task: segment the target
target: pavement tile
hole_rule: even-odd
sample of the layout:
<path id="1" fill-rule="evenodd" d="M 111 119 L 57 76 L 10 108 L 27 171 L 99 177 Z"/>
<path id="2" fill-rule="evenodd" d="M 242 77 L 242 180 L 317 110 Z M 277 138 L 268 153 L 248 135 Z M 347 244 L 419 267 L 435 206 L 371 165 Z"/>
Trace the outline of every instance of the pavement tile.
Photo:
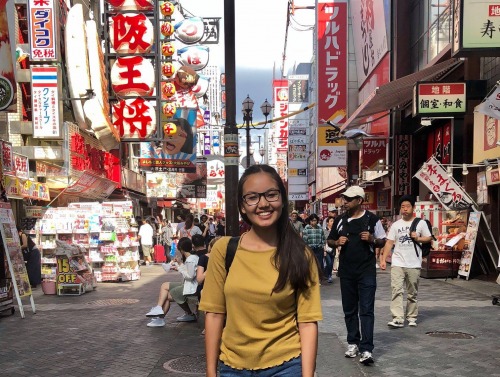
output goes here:
<path id="1" fill-rule="evenodd" d="M 146 326 L 149 320 L 143 315 L 156 303 L 159 287 L 163 281 L 181 281 L 177 272 L 165 274 L 159 265 L 142 270 L 143 278 L 135 282 L 99 284 L 96 290 L 81 296 L 46 296 L 38 289 L 33 293 L 38 312 L 34 315 L 25 299 L 26 319 L 21 319 L 18 311 L 12 316 L 0 316 L 0 375 L 8 377 L 30 376 L 99 377 L 114 376 L 182 377 L 187 374 L 164 369 L 164 363 L 182 357 L 204 355 L 204 339 L 200 334 L 203 328 L 203 319 L 195 323 L 179 323 L 174 319 L 183 312 L 175 303 L 166 318 L 167 324 L 164 328 L 151 329 Z M 421 279 L 419 297 L 420 310 L 417 328 L 388 329 L 387 323 L 390 319 L 390 273 L 379 271 L 375 318 L 375 364 L 370 367 L 361 366 L 357 359 L 345 359 L 346 335 L 340 297 L 339 280 L 335 279 L 334 284 L 321 286 L 324 320 L 319 325 L 319 347 L 317 365 L 317 377 L 346 376 L 454 376 L 500 376 L 500 353 L 496 352 L 500 338 L 500 308 L 491 304 L 491 293 L 500 293 L 500 286 L 492 283 L 459 280 Z M 476 339 L 451 339 L 432 337 L 425 333 L 433 331 L 457 331 L 474 335 Z"/>

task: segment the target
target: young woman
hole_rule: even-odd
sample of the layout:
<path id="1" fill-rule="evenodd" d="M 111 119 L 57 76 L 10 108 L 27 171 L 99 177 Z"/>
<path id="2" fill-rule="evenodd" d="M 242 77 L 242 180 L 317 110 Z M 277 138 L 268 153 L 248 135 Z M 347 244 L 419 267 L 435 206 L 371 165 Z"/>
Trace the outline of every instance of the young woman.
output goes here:
<path id="1" fill-rule="evenodd" d="M 196 317 L 187 303 L 188 296 L 196 294 L 197 288 L 197 266 L 199 257 L 192 250 L 192 241 L 188 238 L 181 238 L 177 244 L 177 248 L 183 257 L 170 264 L 171 269 L 179 271 L 183 276 L 183 282 L 166 282 L 161 285 L 157 306 L 155 306 L 145 315 L 152 318 L 151 322 L 146 325 L 149 327 L 161 327 L 165 326 L 165 322 L 164 318 L 170 308 L 170 302 L 174 301 L 185 311 L 184 315 L 177 318 L 178 322 L 189 322 L 196 321 Z"/>
<path id="2" fill-rule="evenodd" d="M 186 217 L 185 221 L 184 226 L 180 228 L 179 233 L 180 237 L 187 237 L 191 239 L 193 235 L 198 234 L 202 235 L 200 228 L 195 225 L 194 224 L 194 217 L 192 214 L 188 214 Z"/>
<path id="3" fill-rule="evenodd" d="M 17 228 L 21 243 L 21 248 L 23 253 L 23 257 L 26 263 L 26 267 L 30 283 L 32 288 L 36 288 L 40 284 L 42 280 L 41 275 L 41 255 L 35 243 L 29 235 L 25 234 L 23 230 L 19 227 Z"/>
<path id="4" fill-rule="evenodd" d="M 315 369 L 318 331 L 317 321 L 322 319 L 317 265 L 315 257 L 291 226 L 288 217 L 288 197 L 282 181 L 276 170 L 267 165 L 253 165 L 245 171 L 238 184 L 238 205 L 241 217 L 251 225 L 251 229 L 241 236 L 230 271 L 226 273 L 225 260 L 226 250 L 230 237 L 224 237 L 215 243 L 210 255 L 200 307 L 206 314 L 205 328 L 206 332 L 205 340 L 207 364 L 206 377 L 216 377 L 218 361 L 220 377 L 247 375 L 253 371 L 265 371 L 267 375 L 299 376 L 312 377 Z"/>

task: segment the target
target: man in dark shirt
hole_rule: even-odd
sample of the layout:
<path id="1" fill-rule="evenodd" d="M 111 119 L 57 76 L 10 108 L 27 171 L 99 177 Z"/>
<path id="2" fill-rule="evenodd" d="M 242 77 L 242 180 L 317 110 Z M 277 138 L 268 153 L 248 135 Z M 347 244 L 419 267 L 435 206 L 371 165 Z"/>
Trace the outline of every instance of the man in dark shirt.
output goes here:
<path id="1" fill-rule="evenodd" d="M 368 211 L 363 210 L 362 206 L 365 196 L 363 188 L 356 186 L 351 186 L 341 195 L 344 203 L 345 214 L 336 218 L 327 241 L 329 246 L 333 248 L 340 248 L 338 275 L 340 280 L 342 303 L 347 331 L 348 348 L 345 354 L 346 357 L 354 358 L 361 352 L 360 362 L 367 366 L 374 362 L 372 354 L 373 349 L 374 315 L 374 307 L 376 287 L 376 266 L 375 248 L 384 246 L 386 234 L 378 217 Z"/>

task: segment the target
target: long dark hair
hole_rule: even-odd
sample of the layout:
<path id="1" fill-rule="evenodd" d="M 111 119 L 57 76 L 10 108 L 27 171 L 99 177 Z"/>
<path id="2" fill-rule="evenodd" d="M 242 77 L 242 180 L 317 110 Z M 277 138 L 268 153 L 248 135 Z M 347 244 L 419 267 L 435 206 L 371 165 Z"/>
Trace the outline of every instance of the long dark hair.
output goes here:
<path id="1" fill-rule="evenodd" d="M 279 292 L 283 290 L 288 282 L 296 292 L 305 290 L 311 286 L 312 282 L 310 263 L 317 263 L 311 251 L 290 223 L 287 210 L 288 206 L 288 196 L 284 185 L 276 170 L 268 165 L 260 164 L 262 165 L 254 165 L 245 170 L 238 184 L 238 206 L 240 214 L 244 221 L 251 225 L 251 220 L 242 212 L 243 204 L 243 186 L 246 181 L 251 175 L 263 172 L 271 176 L 278 186 L 282 200 L 283 206 L 281 215 L 277 223 L 278 243 L 276 252 L 274 256 L 274 264 L 279 272 L 279 276 L 272 292 Z"/>
<path id="2" fill-rule="evenodd" d="M 193 140 L 194 136 L 193 135 L 193 131 L 192 127 L 186 119 L 182 118 L 177 118 L 176 120 L 178 124 L 178 126 L 181 126 L 187 134 L 185 142 L 181 149 L 181 152 L 191 154 L 193 154 Z"/>
<path id="3" fill-rule="evenodd" d="M 188 214 L 185 219 L 185 223 L 184 228 L 187 230 L 191 228 L 192 228 L 194 221 L 194 216 L 192 214 Z"/>

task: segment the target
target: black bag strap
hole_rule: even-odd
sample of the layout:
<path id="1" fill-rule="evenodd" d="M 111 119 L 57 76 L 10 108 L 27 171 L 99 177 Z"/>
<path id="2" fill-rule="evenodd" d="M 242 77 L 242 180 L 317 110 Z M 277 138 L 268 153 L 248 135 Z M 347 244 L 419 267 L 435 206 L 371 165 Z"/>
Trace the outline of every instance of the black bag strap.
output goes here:
<path id="1" fill-rule="evenodd" d="M 417 226 L 421 218 L 417 217 L 415 217 L 412 222 L 411 227 L 410 225 L 409 236 L 410 236 L 413 231 L 416 231 Z M 421 244 L 419 244 L 410 237 L 414 245 L 414 247 L 417 257 L 419 257 L 419 251 L 418 253 L 417 243 L 421 249 Z"/>
<path id="2" fill-rule="evenodd" d="M 231 238 L 228 243 L 226 251 L 225 262 L 226 274 L 228 274 L 233 261 L 235 256 L 240 237 L 238 236 L 236 237 L 231 237 Z"/>

